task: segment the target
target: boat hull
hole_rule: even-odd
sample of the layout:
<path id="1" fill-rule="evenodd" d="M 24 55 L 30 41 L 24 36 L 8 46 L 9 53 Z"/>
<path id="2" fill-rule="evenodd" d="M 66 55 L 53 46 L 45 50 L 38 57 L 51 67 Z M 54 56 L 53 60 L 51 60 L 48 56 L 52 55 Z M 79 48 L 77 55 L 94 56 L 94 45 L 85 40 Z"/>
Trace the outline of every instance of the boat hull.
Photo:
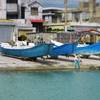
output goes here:
<path id="1" fill-rule="evenodd" d="M 76 47 L 75 52 L 74 50 L 74 54 L 88 55 L 95 54 L 100 54 L 100 42 L 96 43 L 85 47 Z"/>
<path id="2" fill-rule="evenodd" d="M 70 55 L 73 54 L 75 47 L 76 49 L 77 44 L 73 43 L 67 43 L 60 46 L 57 46 L 51 49 L 50 54 L 52 56 L 66 55 Z"/>
<path id="3" fill-rule="evenodd" d="M 29 57 L 33 58 L 40 57 L 47 55 L 48 55 L 49 51 L 52 46 L 51 44 L 38 44 L 38 45 L 30 48 L 22 49 L 12 49 L 1 47 L 1 50 L 2 54 L 10 56 L 21 57 Z"/>
<path id="4" fill-rule="evenodd" d="M 2 51 L 1 48 L 1 44 L 0 47 L 0 53 Z"/>

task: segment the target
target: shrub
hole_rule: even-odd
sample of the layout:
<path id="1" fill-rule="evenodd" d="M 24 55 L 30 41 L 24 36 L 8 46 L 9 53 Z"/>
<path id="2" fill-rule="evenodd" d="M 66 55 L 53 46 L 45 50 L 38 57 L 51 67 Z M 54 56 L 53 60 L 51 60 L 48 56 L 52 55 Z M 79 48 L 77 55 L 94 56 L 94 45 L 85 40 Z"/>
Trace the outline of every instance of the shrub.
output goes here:
<path id="1" fill-rule="evenodd" d="M 24 41 L 27 40 L 27 37 L 24 35 L 22 35 L 18 37 L 19 42 L 20 41 Z"/>

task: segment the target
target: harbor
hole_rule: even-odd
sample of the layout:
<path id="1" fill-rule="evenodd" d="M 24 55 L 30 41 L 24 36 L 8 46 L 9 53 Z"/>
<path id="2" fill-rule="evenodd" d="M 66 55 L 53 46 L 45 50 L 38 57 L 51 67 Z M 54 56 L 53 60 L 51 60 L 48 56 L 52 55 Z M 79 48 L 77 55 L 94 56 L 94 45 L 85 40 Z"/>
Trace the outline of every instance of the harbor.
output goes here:
<path id="1" fill-rule="evenodd" d="M 9 1 L 3 0 L 5 1 L 0 1 L 2 5 L 1 6 L 2 10 L 1 8 L 0 14 L 3 16 L 0 16 L 0 49 L 1 53 L 0 58 L 0 70 L 17 71 L 47 71 L 52 70 L 56 71 L 63 70 L 77 70 L 75 69 L 84 70 L 99 70 L 100 68 L 100 61 L 99 63 L 100 57 L 100 25 L 99 20 L 100 22 L 99 10 L 100 6 L 99 2 L 95 0 L 81 1 L 78 2 L 78 6 L 74 8 L 67 6 L 71 3 L 67 0 L 63 0 L 63 7 L 49 6 L 51 7 L 43 7 L 46 5 L 43 2 L 44 6 L 42 6 L 42 2 L 37 0 L 28 0 L 22 1 L 18 0 L 12 1 L 7 0 Z M 89 56 L 89 58 L 85 58 L 81 56 Z"/>
<path id="2" fill-rule="evenodd" d="M 100 98 L 100 0 L 0 0 L 0 100 L 99 100 Z"/>
<path id="3" fill-rule="evenodd" d="M 60 99 L 64 100 L 68 99 L 69 100 L 84 100 L 85 97 L 85 100 L 98 100 L 100 96 L 100 79 L 99 81 L 100 76 L 100 72 L 93 72 L 95 71 L 89 72 L 75 72 L 70 71 L 72 72 L 46 72 L 44 73 L 40 72 L 36 73 L 30 72 L 5 72 L 1 72 L 0 75 L 0 96 L 2 100 L 7 100 L 5 99 L 12 100 L 33 100 L 31 99 L 40 100 L 62 100 Z"/>

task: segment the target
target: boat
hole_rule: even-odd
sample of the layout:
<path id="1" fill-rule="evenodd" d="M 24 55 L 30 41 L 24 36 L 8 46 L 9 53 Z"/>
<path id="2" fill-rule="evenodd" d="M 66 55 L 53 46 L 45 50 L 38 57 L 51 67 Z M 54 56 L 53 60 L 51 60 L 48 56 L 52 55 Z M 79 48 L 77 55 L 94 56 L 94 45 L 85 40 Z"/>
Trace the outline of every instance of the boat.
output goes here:
<path id="1" fill-rule="evenodd" d="M 44 43 L 38 44 L 34 46 L 31 45 L 30 47 L 30 45 L 26 46 L 12 46 L 6 43 L 7 44 L 1 44 L 1 53 L 8 56 L 19 57 L 20 57 L 24 58 L 22 57 L 27 58 L 33 58 L 42 57 L 48 55 L 50 48 L 51 50 L 52 44 L 50 43 Z"/>
<path id="2" fill-rule="evenodd" d="M 87 46 L 81 47 L 76 47 L 74 50 L 74 54 L 88 55 L 95 54 L 100 54 L 100 42 L 98 42 Z"/>
<path id="3" fill-rule="evenodd" d="M 54 44 L 56 46 L 60 46 L 64 44 L 64 43 L 59 42 L 54 40 L 49 41 Z"/>
<path id="4" fill-rule="evenodd" d="M 61 55 L 70 55 L 74 53 L 74 49 L 76 48 L 77 44 L 75 43 L 66 43 L 64 44 L 59 46 L 55 46 L 51 49 L 49 54 L 50 54 L 51 57 L 55 57 Z"/>
<path id="5" fill-rule="evenodd" d="M 65 44 L 54 40 L 51 40 L 51 44 L 52 43 L 56 46 L 60 46 Z M 77 47 L 83 47 L 88 46 L 88 44 L 84 44 L 86 43 L 82 44 L 77 44 Z"/>
<path id="6" fill-rule="evenodd" d="M 1 42 L 0 44 L 0 53 L 1 51 Z"/>
<path id="7" fill-rule="evenodd" d="M 79 48 L 89 46 L 87 44 L 83 44 L 73 43 L 62 43 L 54 40 L 50 40 L 52 41 L 50 42 L 54 44 L 54 46 L 51 51 L 50 54 L 50 55 L 54 56 L 63 55 L 71 55 L 75 53 L 77 52 L 75 51 L 79 52 L 78 51 Z M 77 49 L 78 50 L 76 50 L 76 49 Z"/>
<path id="8" fill-rule="evenodd" d="M 100 54 L 100 42 L 96 42 L 96 43 L 90 45 L 86 44 L 82 44 L 72 43 L 67 43 L 63 44 L 59 42 L 53 41 L 51 42 L 55 44 L 53 45 L 55 45 L 51 51 L 51 53 L 50 54 L 55 56 L 62 55 L 70 55 L 75 54 L 84 55 L 99 54 Z"/>

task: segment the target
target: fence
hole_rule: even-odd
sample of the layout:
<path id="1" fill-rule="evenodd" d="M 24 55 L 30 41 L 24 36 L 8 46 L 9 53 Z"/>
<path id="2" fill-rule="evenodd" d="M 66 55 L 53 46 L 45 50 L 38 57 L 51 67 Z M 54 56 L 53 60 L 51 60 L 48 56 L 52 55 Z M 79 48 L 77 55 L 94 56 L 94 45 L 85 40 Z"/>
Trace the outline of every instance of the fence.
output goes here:
<path id="1" fill-rule="evenodd" d="M 33 40 L 37 38 L 35 37 L 41 37 L 47 42 L 53 39 L 54 40 L 64 43 L 67 42 L 76 42 L 74 41 L 78 40 L 78 35 L 75 33 L 28 33 L 28 39 L 32 41 L 35 41 Z"/>

